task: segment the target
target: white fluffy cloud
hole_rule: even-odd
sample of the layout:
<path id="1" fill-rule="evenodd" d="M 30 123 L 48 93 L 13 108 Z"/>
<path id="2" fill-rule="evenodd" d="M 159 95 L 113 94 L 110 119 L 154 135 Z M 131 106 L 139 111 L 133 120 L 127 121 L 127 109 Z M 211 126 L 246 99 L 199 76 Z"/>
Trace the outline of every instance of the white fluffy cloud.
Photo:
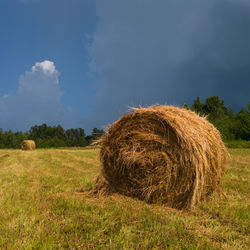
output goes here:
<path id="1" fill-rule="evenodd" d="M 33 66 L 32 67 L 32 73 L 39 71 L 41 71 L 45 74 L 52 74 L 56 73 L 56 74 L 58 73 L 53 62 L 46 60 L 42 62 L 38 62 Z"/>
<path id="2" fill-rule="evenodd" d="M 0 121 L 1 127 L 16 130 L 28 130 L 32 125 L 44 123 L 55 125 L 61 122 L 63 114 L 63 107 L 61 101 L 62 91 L 59 85 L 59 79 L 58 81 L 59 74 L 53 62 L 46 60 L 42 62 L 38 62 L 28 71 L 20 77 L 18 89 L 16 95 L 5 94 L 4 96 L 0 97 Z"/>

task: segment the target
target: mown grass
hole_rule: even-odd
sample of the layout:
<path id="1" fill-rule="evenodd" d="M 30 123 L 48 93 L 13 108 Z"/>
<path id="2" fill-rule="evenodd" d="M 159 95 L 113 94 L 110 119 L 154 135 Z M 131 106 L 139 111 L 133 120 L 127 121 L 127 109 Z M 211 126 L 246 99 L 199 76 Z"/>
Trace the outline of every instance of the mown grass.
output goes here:
<path id="1" fill-rule="evenodd" d="M 44 150 L 39 150 L 23 152 L 19 150 L 0 150 L 0 249 L 153 249 L 249 249 L 249 216 L 250 212 L 249 201 L 249 183 L 250 149 L 229 149 L 230 157 L 223 185 L 227 199 L 214 193 L 208 201 L 202 202 L 196 210 L 191 212 L 181 211 L 158 205 L 150 205 L 138 200 L 117 195 L 106 197 L 97 198 L 84 195 L 80 190 L 91 187 L 99 172 L 98 149 L 50 149 Z"/>

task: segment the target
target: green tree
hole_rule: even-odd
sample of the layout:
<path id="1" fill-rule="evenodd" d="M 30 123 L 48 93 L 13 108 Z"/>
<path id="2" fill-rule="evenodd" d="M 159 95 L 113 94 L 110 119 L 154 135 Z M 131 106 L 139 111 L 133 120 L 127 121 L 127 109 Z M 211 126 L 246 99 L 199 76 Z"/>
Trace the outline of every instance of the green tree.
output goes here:
<path id="1" fill-rule="evenodd" d="M 190 109 L 198 114 L 203 115 L 204 115 L 204 103 L 203 105 L 200 101 L 200 98 L 198 97 L 197 96 L 196 100 L 193 101 L 193 104 L 190 108 Z"/>
<path id="2" fill-rule="evenodd" d="M 90 144 L 96 141 L 105 133 L 104 130 L 95 128 L 93 128 L 91 135 L 86 136 L 85 138 L 88 144 Z"/>
<path id="3" fill-rule="evenodd" d="M 236 116 L 235 129 L 236 138 L 239 139 L 246 140 L 250 140 L 250 103 L 248 103 L 247 108 L 243 108 L 238 112 Z"/>
<path id="4" fill-rule="evenodd" d="M 229 114 L 228 109 L 225 107 L 224 102 L 223 100 L 219 100 L 221 99 L 217 96 L 212 96 L 208 98 L 207 98 L 204 106 L 203 107 L 204 113 L 208 115 L 208 119 L 211 120 L 213 120 L 217 118 L 222 116 L 227 115 Z"/>
<path id="5" fill-rule="evenodd" d="M 22 141 L 25 139 L 24 136 L 25 135 L 21 132 L 16 132 L 15 135 L 15 148 L 20 148 L 21 146 Z"/>
<path id="6" fill-rule="evenodd" d="M 0 148 L 4 148 L 4 136 L 2 128 L 0 128 Z"/>
<path id="7" fill-rule="evenodd" d="M 5 148 L 15 148 L 16 142 L 16 138 L 14 133 L 10 130 L 9 130 L 5 132 L 3 138 L 3 140 Z"/>
<path id="8" fill-rule="evenodd" d="M 94 128 L 93 128 L 91 136 L 92 136 L 92 140 L 96 140 L 100 138 L 104 133 L 104 131 L 100 129 Z"/>
<path id="9" fill-rule="evenodd" d="M 201 103 L 199 98 L 198 96 L 196 100 L 194 100 L 192 107 L 191 105 L 191 110 L 192 110 L 201 115 L 205 115 L 210 122 L 220 131 L 223 139 L 226 140 L 231 140 L 235 139 L 235 128 L 234 128 L 236 123 L 235 118 L 235 114 L 234 114 L 232 109 L 228 109 L 225 105 L 223 100 L 222 100 L 217 96 L 213 96 L 206 98 L 205 103 L 205 104 Z"/>

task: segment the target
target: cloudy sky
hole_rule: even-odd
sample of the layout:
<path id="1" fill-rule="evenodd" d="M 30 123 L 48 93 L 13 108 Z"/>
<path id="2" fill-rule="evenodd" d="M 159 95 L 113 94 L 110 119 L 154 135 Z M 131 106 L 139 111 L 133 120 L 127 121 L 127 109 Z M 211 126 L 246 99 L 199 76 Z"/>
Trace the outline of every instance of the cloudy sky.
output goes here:
<path id="1" fill-rule="evenodd" d="M 158 104 L 191 105 L 193 100 L 199 95 L 203 102 L 207 96 L 217 95 L 236 111 L 245 106 L 250 100 L 250 0 L 89 0 L 0 0 L 0 128 L 16 130 L 28 130 L 31 126 L 46 123 L 53 126 L 59 124 L 66 128 L 82 127 L 89 133 L 93 127 L 102 128 L 121 116 L 131 106 Z"/>

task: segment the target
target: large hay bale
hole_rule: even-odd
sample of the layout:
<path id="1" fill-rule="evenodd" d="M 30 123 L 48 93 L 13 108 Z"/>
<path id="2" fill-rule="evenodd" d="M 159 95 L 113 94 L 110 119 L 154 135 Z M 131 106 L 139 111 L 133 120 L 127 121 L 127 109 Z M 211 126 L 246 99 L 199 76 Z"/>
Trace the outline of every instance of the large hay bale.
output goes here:
<path id="1" fill-rule="evenodd" d="M 216 128 L 204 118 L 199 116 L 193 112 L 188 110 L 172 106 L 152 106 L 148 108 L 134 108 L 132 113 L 126 114 L 110 126 L 100 141 L 101 150 L 100 155 L 102 166 L 102 173 L 97 180 L 92 192 L 106 194 L 114 192 L 118 192 L 125 195 L 135 197 L 150 203 L 164 203 L 175 208 L 186 208 L 191 209 L 202 199 L 208 196 L 214 191 L 220 191 L 222 178 L 226 159 L 226 149 L 221 139 L 220 134 Z"/>
<path id="2" fill-rule="evenodd" d="M 32 140 L 24 140 L 21 145 L 21 149 L 24 150 L 34 150 L 36 147 L 35 142 Z"/>

